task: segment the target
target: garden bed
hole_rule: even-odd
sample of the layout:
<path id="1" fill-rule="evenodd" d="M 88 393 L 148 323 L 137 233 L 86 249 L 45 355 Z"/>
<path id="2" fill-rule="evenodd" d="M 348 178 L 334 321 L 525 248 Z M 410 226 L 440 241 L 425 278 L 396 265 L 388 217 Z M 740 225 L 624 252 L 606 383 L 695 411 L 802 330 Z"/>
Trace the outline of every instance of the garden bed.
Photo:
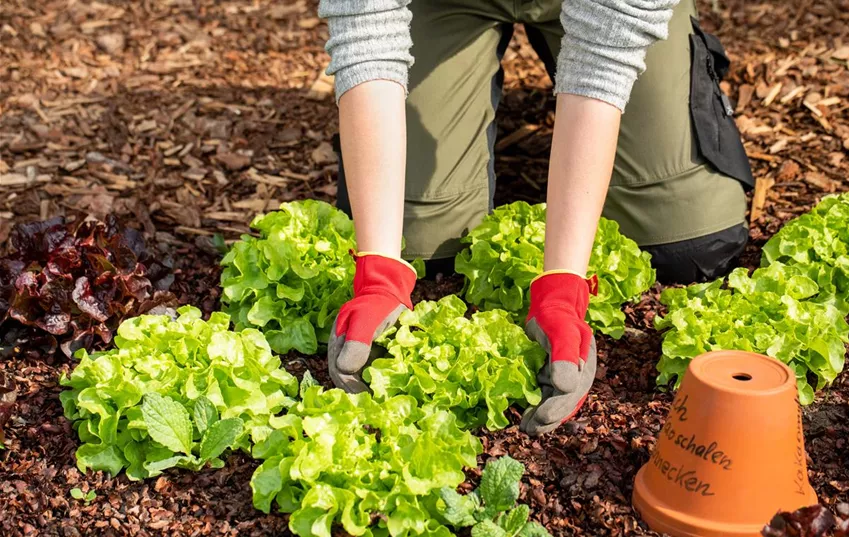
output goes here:
<path id="1" fill-rule="evenodd" d="M 12 224 L 59 216 L 115 216 L 143 233 L 152 249 L 175 260 L 172 291 L 180 304 L 193 304 L 207 314 L 219 309 L 219 254 L 211 237 L 218 232 L 231 241 L 247 231 L 252 215 L 296 198 L 334 199 L 336 167 L 329 144 L 335 126 L 334 103 L 317 76 L 327 59 L 321 48 L 327 30 L 315 17 L 315 2 L 192 2 L 108 4 L 13 0 L 0 6 L 0 42 L 12 57 L 0 70 L 0 252 L 6 247 Z M 231 454 L 224 469 L 194 472 L 173 470 L 144 482 L 77 470 L 74 454 L 79 442 L 59 403 L 59 376 L 72 370 L 72 361 L 33 342 L 0 359 L 0 372 L 16 382 L 18 398 L 0 457 L 0 533 L 4 535 L 275 535 L 287 532 L 287 517 L 254 509 L 249 481 L 258 463 L 243 454 Z M 808 5 L 787 1 L 753 4 L 738 0 L 721 2 L 718 15 L 704 2 L 705 25 L 718 32 L 733 58 L 729 87 L 758 184 L 750 244 L 741 263 L 751 269 L 758 265 L 761 245 L 787 220 L 809 209 L 825 194 L 849 189 L 849 124 L 846 113 L 849 97 L 847 0 Z M 508 454 L 526 465 L 522 499 L 553 535 L 648 535 L 629 505 L 634 474 L 647 459 L 671 399 L 654 387 L 661 337 L 653 327 L 654 316 L 663 313 L 659 284 L 626 309 L 626 332 L 620 340 L 599 337 L 599 369 L 592 397 L 574 422 L 538 440 L 517 432 L 518 411 L 507 412 L 512 425 L 499 432 L 481 434 L 485 451 L 479 461 Z M 499 125 L 497 201 L 542 201 L 553 114 L 550 83 L 520 34 L 504 60 L 508 75 Z M 810 479 L 822 503 L 832 509 L 849 499 L 849 377 L 844 373 L 803 413 Z M 463 281 L 454 274 L 419 283 L 414 298 L 432 300 L 459 291 Z M 329 386 L 324 357 L 292 353 L 283 358 L 289 370 L 300 377 L 306 369 Z M 73 487 L 97 493 L 90 503 L 70 497 Z M 838 101 L 817 107 L 817 97 Z M 480 476 L 470 472 L 467 489 Z"/>

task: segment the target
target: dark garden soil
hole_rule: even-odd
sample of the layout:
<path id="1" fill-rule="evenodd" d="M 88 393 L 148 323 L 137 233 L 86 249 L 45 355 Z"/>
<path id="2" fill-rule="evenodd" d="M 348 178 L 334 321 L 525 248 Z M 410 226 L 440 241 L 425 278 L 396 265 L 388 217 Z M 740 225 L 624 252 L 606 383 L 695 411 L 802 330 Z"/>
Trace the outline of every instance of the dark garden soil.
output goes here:
<path id="1" fill-rule="evenodd" d="M 337 164 L 330 144 L 336 121 L 330 83 L 320 73 L 329 61 L 322 48 L 328 29 L 316 16 L 314 0 L 223 0 L 115 1 L 3 0 L 0 11 L 0 253 L 14 224 L 58 216 L 103 218 L 110 213 L 143 232 L 148 243 L 176 258 L 177 278 L 171 289 L 182 303 L 193 303 L 208 313 L 218 308 L 216 232 L 231 241 L 248 232 L 251 216 L 290 200 L 310 197 L 333 201 Z M 756 267 L 761 245 L 787 220 L 807 210 L 825 194 L 849 189 L 849 0 L 722 0 L 701 3 L 704 27 L 720 35 L 733 61 L 726 88 L 736 107 L 737 118 L 757 180 L 752 209 L 751 243 L 740 263 Z M 78 442 L 59 405 L 58 375 L 71 369 L 69 360 L 30 341 L 0 360 L 0 372 L 17 384 L 17 403 L 5 428 L 6 448 L 0 452 L 0 537 L 85 535 L 277 535 L 287 532 L 285 516 L 263 514 L 252 507 L 249 480 L 255 465 L 247 456 L 232 455 L 225 469 L 195 473 L 174 470 L 146 483 L 76 470 L 74 456 Z M 600 367 L 592 397 L 575 421 L 538 440 L 510 428 L 483 436 L 487 457 L 509 454 L 527 465 L 523 498 L 554 535 L 654 535 L 641 527 L 629 503 L 635 472 L 647 459 L 671 398 L 655 389 L 655 365 L 660 355 L 660 337 L 651 324 L 661 310 L 658 285 L 639 304 L 627 306 L 628 328 L 622 340 L 600 340 Z M 543 200 L 554 110 L 550 83 L 520 30 L 504 60 L 507 75 L 497 143 L 498 202 Z M 845 373 L 805 411 L 804 422 L 811 480 L 822 504 L 845 517 L 848 513 L 837 504 L 849 500 L 849 380 Z M 417 289 L 417 299 L 436 298 L 460 288 L 457 276 L 438 276 Z M 327 382 L 323 358 L 291 355 L 288 366 L 297 373 L 307 368 Z M 98 495 L 89 505 L 68 495 L 74 486 Z"/>

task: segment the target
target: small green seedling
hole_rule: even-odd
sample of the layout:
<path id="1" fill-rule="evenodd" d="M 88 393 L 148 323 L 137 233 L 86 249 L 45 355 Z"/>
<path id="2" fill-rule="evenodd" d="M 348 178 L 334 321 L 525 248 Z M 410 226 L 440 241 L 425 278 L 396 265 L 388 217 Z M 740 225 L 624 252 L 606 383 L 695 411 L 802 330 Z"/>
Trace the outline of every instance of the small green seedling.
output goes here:
<path id="1" fill-rule="evenodd" d="M 471 526 L 471 537 L 550 537 L 550 533 L 541 525 L 529 520 L 529 506 L 522 504 L 516 505 L 520 491 L 519 485 L 524 472 L 524 465 L 508 456 L 493 461 L 489 461 L 483 471 L 480 486 L 468 495 L 461 495 L 453 489 L 445 487 L 440 490 L 440 496 L 444 506 L 442 513 L 445 519 L 456 528 Z"/>
<path id="2" fill-rule="evenodd" d="M 79 500 L 83 500 L 87 505 L 97 497 L 95 490 L 91 490 L 87 493 L 84 493 L 80 488 L 74 488 L 70 490 L 70 494 L 74 499 Z"/>
<path id="3" fill-rule="evenodd" d="M 212 244 L 220 254 L 226 255 L 228 251 L 228 247 L 224 238 L 220 233 L 215 233 L 212 238 Z"/>

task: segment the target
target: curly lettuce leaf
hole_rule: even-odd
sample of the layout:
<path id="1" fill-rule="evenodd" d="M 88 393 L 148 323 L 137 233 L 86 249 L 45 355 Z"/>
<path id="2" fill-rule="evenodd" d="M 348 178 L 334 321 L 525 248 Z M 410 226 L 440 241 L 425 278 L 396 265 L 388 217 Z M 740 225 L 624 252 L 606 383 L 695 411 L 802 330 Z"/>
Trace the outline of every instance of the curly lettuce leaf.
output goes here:
<path id="1" fill-rule="evenodd" d="M 767 267 L 756 270 L 750 277 L 744 268 L 735 269 L 728 277 L 728 287 L 724 289 L 722 280 L 680 288 L 668 288 L 661 294 L 661 302 L 668 307 L 668 315 L 655 318 L 655 327 L 663 332 L 662 357 L 658 364 L 658 385 L 666 385 L 674 379 L 678 386 L 691 360 L 702 353 L 715 350 L 745 350 L 770 356 L 787 364 L 795 373 L 801 403 L 810 404 L 814 398 L 814 392 L 832 383 L 844 367 L 845 345 L 849 340 L 849 327 L 842 312 L 832 304 L 814 301 L 820 290 L 819 284 L 804 267 L 788 266 L 775 262 Z"/>
<path id="2" fill-rule="evenodd" d="M 371 535 L 451 537 L 451 532 L 439 522 L 436 506 L 440 488 L 457 486 L 465 479 L 463 468 L 476 466 L 476 456 L 483 451 L 479 440 L 458 427 L 456 418 L 447 411 L 420 408 L 412 396 L 395 396 L 378 403 L 369 393 L 351 395 L 337 389 L 326 391 L 320 386 L 310 383 L 302 389 L 303 399 L 285 416 L 273 422 L 275 430 L 254 448 L 253 456 L 264 461 L 251 479 L 254 505 L 267 514 L 275 504 L 280 512 L 290 513 L 289 529 L 300 537 L 330 537 L 335 523 L 351 536 Z"/>
<path id="3" fill-rule="evenodd" d="M 248 450 L 252 442 L 264 440 L 272 431 L 271 422 L 276 415 L 295 403 L 298 388 L 296 379 L 280 367 L 280 359 L 272 354 L 267 342 L 257 330 L 229 331 L 229 316 L 217 311 L 205 322 L 198 309 L 187 306 L 180 309 L 177 320 L 165 315 L 145 315 L 124 321 L 118 328 L 114 349 L 89 355 L 84 348 L 76 353 L 80 361 L 70 375 L 61 377 L 61 384 L 69 389 L 60 395 L 66 417 L 72 421 L 82 443 L 76 454 L 79 470 L 103 470 L 115 475 L 125 468 L 130 479 L 142 479 L 154 476 L 171 467 L 198 469 L 208 463 L 215 467 L 224 464 L 217 458 L 228 449 Z"/>
<path id="4" fill-rule="evenodd" d="M 455 270 L 466 277 L 465 300 L 486 310 L 502 309 L 512 313 L 515 319 L 522 319 L 527 313 L 529 305 L 529 287 L 533 278 L 542 273 L 545 229 L 545 204 L 532 205 L 519 201 L 496 209 L 478 226 L 461 240 L 470 246 L 459 253 L 455 260 Z M 622 304 L 635 300 L 655 283 L 656 274 L 650 263 L 650 254 L 641 251 L 635 242 L 622 235 L 616 222 L 601 217 L 594 243 L 588 272 L 599 277 L 598 296 L 591 296 L 587 320 L 594 330 L 618 338 L 624 333 L 624 314 L 621 310 Z"/>
<path id="5" fill-rule="evenodd" d="M 303 200 L 282 204 L 279 211 L 258 215 L 250 225 L 260 233 L 259 237 L 245 235 L 233 245 L 222 261 L 221 284 L 223 291 L 221 299 L 226 311 L 233 319 L 236 329 L 254 328 L 261 329 L 273 351 L 284 354 L 294 349 L 304 354 L 314 354 L 328 342 L 331 328 L 340 307 L 352 297 L 355 262 L 350 252 L 357 249 L 353 224 L 346 214 L 325 202 L 314 200 Z M 411 261 L 419 278 L 424 276 L 425 266 L 420 258 Z"/>
<path id="6" fill-rule="evenodd" d="M 319 344 L 326 344 L 333 320 L 341 305 L 350 300 L 355 264 L 349 252 L 356 248 L 353 224 L 343 212 L 322 201 L 305 200 L 282 204 L 280 210 L 257 216 L 250 225 L 260 233 L 259 238 L 245 235 L 231 249 L 222 261 L 222 302 L 233 319 L 238 331 L 248 327 L 262 329 L 275 353 L 286 353 L 293 349 L 306 354 L 316 354 Z"/>
<path id="7" fill-rule="evenodd" d="M 534 405 L 539 403 L 541 397 L 535 376 L 546 360 L 546 354 L 538 344 L 528 339 L 523 329 L 513 323 L 509 314 L 501 310 L 474 313 L 469 319 L 465 317 L 467 306 L 458 296 L 450 295 L 436 302 L 422 301 L 412 310 L 401 314 L 398 327 L 389 329 L 376 343 L 386 349 L 388 356 L 374 360 L 363 374 L 377 400 L 385 400 L 400 394 L 413 396 L 421 405 L 451 410 L 456 415 L 461 428 L 472 428 L 484 425 L 493 431 L 509 425 L 504 413 L 511 404 Z"/>
<path id="8" fill-rule="evenodd" d="M 148 250 L 141 234 L 132 228 L 123 227 L 114 215 L 110 215 L 103 221 L 77 219 L 69 222 L 62 216 L 43 221 L 15 225 L 9 236 L 10 252 L 0 256 L 0 335 L 0 354 L 13 353 L 19 339 L 40 339 L 50 347 L 58 346 L 69 358 L 79 348 L 101 348 L 109 344 L 121 320 L 148 312 L 176 306 L 176 297 L 168 291 L 175 278 L 170 259 L 158 259 L 152 249 Z"/>
<path id="9" fill-rule="evenodd" d="M 832 304 L 845 315 L 849 315 L 849 193 L 825 197 L 820 203 L 809 212 L 789 222 L 764 245 L 761 262 L 762 268 L 777 263 L 800 268 L 817 283 L 818 291 L 811 299 L 817 302 Z"/>

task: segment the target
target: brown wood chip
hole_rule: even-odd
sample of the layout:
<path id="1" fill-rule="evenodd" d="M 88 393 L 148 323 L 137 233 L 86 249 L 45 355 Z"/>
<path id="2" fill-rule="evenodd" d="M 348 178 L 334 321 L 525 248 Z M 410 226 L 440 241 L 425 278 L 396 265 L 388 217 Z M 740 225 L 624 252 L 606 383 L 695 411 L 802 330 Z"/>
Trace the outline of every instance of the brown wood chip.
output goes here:
<path id="1" fill-rule="evenodd" d="M 820 172 L 808 171 L 804 177 L 805 181 L 823 191 L 828 192 L 835 192 L 837 184 L 833 181 Z"/>

